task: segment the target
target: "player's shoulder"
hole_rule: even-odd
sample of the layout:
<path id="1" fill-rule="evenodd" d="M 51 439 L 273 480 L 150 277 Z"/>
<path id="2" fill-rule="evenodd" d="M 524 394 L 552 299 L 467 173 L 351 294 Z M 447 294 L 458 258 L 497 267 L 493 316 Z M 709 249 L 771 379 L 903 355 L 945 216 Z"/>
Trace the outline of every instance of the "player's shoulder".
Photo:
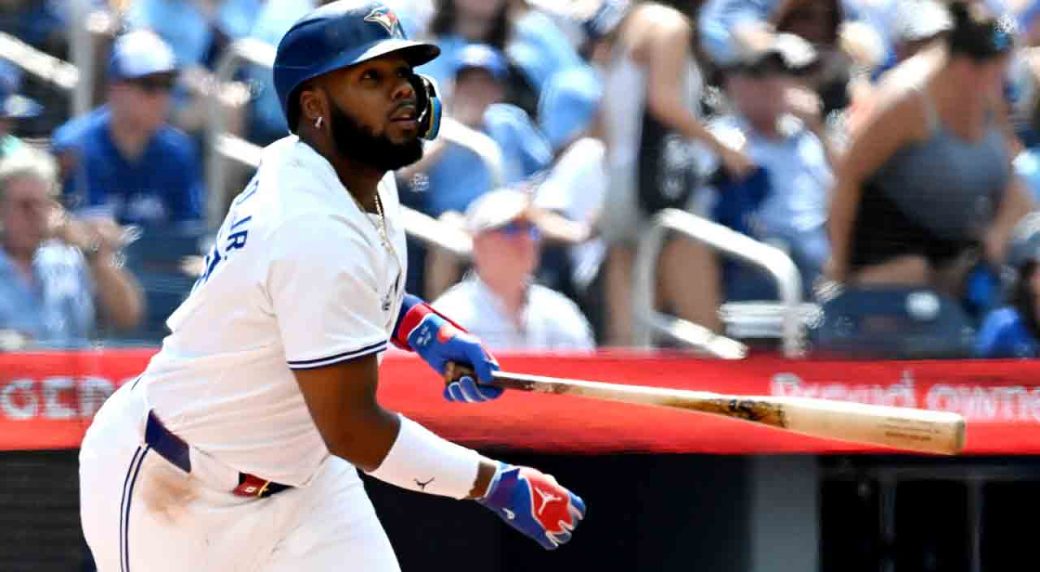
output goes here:
<path id="1" fill-rule="evenodd" d="M 337 213 L 312 211 L 299 211 L 287 217 L 282 217 L 266 225 L 264 230 L 263 249 L 268 265 L 287 264 L 292 267 L 330 270 L 334 268 L 348 272 L 357 272 L 373 267 L 377 246 L 354 221 Z"/>
<path id="2" fill-rule="evenodd" d="M 273 207 L 272 216 L 276 219 L 288 219 L 303 216 L 312 216 L 317 219 L 327 215 L 343 215 L 349 213 L 349 200 L 331 165 L 308 145 L 293 137 L 287 137 L 273 143 L 264 148 L 255 178 L 259 195 Z"/>

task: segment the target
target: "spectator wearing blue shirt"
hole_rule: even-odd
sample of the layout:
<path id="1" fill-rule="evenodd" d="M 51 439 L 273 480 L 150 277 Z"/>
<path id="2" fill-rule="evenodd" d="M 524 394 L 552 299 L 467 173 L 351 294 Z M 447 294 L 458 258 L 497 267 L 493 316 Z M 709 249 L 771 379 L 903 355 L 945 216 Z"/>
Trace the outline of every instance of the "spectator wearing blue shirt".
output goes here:
<path id="1" fill-rule="evenodd" d="M 782 33 L 777 35 L 769 48 L 746 57 L 741 64 L 726 71 L 726 89 L 738 113 L 716 121 L 711 128 L 721 140 L 737 143 L 743 142 L 745 151 L 766 174 L 768 190 L 746 206 L 752 211 L 745 214 L 752 222 L 746 230 L 756 239 L 780 245 L 789 252 L 801 271 L 807 287 L 820 273 L 829 253 L 825 224 L 827 215 L 829 189 L 833 180 L 818 97 L 799 80 L 798 74 L 812 69 L 816 54 L 811 45 L 797 36 Z M 721 201 L 733 200 L 728 191 L 722 191 Z"/>
<path id="2" fill-rule="evenodd" d="M 142 316 L 142 295 L 134 280 L 118 263 L 121 229 L 103 220 L 82 220 L 63 213 L 55 200 L 58 188 L 55 163 L 49 155 L 26 147 L 0 160 L 0 323 L 0 331 L 30 343 L 63 346 L 84 344 L 95 331 L 95 299 L 99 302 L 101 315 L 115 328 L 126 329 L 134 327 Z"/>
<path id="3" fill-rule="evenodd" d="M 75 210 L 104 214 L 119 222 L 146 225 L 164 225 L 197 220 L 201 217 L 202 187 L 201 168 L 193 142 L 182 132 L 166 123 L 171 99 L 170 93 L 177 73 L 173 53 L 166 43 L 150 31 L 129 32 L 116 40 L 109 66 L 108 104 L 86 115 L 72 120 L 56 130 L 51 142 L 62 167 L 65 200 Z"/>
<path id="4" fill-rule="evenodd" d="M 976 337 L 975 352 L 978 357 L 995 358 L 1031 358 L 1040 357 L 1040 271 L 1040 217 L 1040 213 L 1032 213 L 1023 218 L 1013 230 L 1009 244 L 1005 272 L 1009 297 L 1007 306 L 996 310 L 987 315 Z"/>

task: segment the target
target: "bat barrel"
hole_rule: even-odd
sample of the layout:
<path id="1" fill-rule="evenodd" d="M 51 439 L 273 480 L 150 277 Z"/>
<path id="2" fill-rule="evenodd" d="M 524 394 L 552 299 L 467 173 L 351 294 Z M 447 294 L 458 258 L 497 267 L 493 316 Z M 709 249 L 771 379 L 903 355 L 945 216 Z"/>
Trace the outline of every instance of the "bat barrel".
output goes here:
<path id="1" fill-rule="evenodd" d="M 965 420 L 956 413 L 818 399 L 725 395 L 715 393 L 557 378 L 496 371 L 494 384 L 503 388 L 544 393 L 573 395 L 597 399 L 636 404 L 662 406 L 718 415 L 764 424 L 806 435 L 932 454 L 957 454 L 963 449 L 965 441 Z"/>

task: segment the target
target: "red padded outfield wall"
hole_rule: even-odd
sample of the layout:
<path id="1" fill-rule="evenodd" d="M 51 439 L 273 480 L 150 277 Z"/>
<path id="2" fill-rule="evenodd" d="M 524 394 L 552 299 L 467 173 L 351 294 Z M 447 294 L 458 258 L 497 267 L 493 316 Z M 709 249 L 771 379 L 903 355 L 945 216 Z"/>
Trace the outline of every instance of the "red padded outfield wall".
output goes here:
<path id="1" fill-rule="evenodd" d="M 938 361 L 894 362 L 794 361 L 759 355 L 740 362 L 705 361 L 674 354 L 605 353 L 593 356 L 539 355 L 498 355 L 503 369 L 536 374 L 750 395 L 806 396 L 955 411 L 968 419 L 966 454 L 1040 454 L 1040 361 Z M 380 400 L 386 407 L 405 413 L 448 438 L 475 446 L 571 453 L 642 452 L 686 452 L 727 454 L 889 452 L 881 449 L 806 437 L 744 422 L 679 411 L 594 401 L 575 397 L 509 393 L 493 404 L 452 404 L 441 400 L 441 383 L 422 361 L 410 355 L 392 352 L 382 363 Z M 154 349 L 0 354 L 0 450 L 75 448 L 104 397 L 142 371 Z"/>

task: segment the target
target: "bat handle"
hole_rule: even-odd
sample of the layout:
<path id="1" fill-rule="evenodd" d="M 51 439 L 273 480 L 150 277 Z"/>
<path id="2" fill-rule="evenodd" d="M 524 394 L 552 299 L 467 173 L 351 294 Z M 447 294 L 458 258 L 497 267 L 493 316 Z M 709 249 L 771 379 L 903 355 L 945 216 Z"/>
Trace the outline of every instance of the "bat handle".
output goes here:
<path id="1" fill-rule="evenodd" d="M 523 375 L 504 371 L 492 371 L 492 382 L 483 382 L 479 380 L 473 368 L 469 365 L 461 362 L 449 361 L 446 365 L 443 377 L 445 384 L 454 382 L 464 376 L 468 376 L 475 380 L 479 385 L 484 385 L 507 389 L 529 391 L 533 390 L 532 384 Z"/>
<path id="2" fill-rule="evenodd" d="M 446 364 L 443 377 L 445 383 L 451 383 L 458 380 L 462 377 L 467 376 L 471 377 L 475 380 L 477 380 L 476 374 L 473 368 L 468 364 L 460 362 L 448 361 Z"/>

